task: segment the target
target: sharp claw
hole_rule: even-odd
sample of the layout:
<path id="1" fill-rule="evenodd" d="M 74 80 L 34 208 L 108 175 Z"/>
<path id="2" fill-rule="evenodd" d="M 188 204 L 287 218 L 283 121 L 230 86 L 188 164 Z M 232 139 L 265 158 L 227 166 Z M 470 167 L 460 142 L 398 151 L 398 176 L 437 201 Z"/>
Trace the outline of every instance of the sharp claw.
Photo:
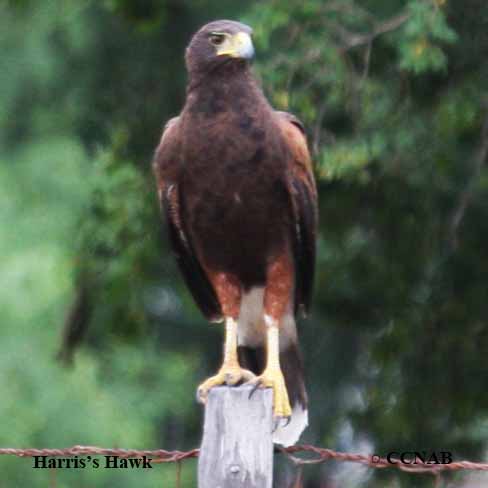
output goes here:
<path id="1" fill-rule="evenodd" d="M 281 421 L 284 421 L 284 424 L 281 425 L 281 427 L 285 428 L 286 427 L 290 424 L 291 420 L 291 416 L 284 417 L 278 416 L 279 417 L 274 417 L 273 427 L 272 432 L 273 433 L 280 427 Z"/>
<path id="2" fill-rule="evenodd" d="M 196 399 L 198 403 L 204 404 L 206 403 L 207 395 L 199 388 L 196 393 Z"/>
<path id="3" fill-rule="evenodd" d="M 254 394 L 259 387 L 261 383 L 257 382 L 253 385 L 253 387 L 249 394 L 248 399 L 251 399 Z"/>

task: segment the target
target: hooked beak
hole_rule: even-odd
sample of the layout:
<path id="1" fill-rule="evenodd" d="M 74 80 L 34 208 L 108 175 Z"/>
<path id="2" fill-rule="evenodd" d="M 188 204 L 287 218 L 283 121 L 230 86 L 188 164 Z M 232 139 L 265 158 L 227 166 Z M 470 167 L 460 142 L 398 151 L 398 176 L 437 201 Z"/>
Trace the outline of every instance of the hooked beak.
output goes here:
<path id="1" fill-rule="evenodd" d="M 254 48 L 250 34 L 243 32 L 238 32 L 238 33 L 228 38 L 227 42 L 225 42 L 217 52 L 217 55 L 227 55 L 234 58 L 251 59 L 254 55 Z"/>

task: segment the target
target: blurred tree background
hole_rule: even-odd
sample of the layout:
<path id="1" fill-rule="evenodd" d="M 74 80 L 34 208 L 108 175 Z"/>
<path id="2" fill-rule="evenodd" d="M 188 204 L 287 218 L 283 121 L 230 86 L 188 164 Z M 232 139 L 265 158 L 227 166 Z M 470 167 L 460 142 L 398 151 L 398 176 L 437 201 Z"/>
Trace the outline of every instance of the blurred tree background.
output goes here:
<path id="1" fill-rule="evenodd" d="M 256 73 L 274 106 L 298 114 L 307 127 L 319 185 L 321 220 L 317 277 L 313 317 L 300 325 L 311 404 L 311 424 L 303 440 L 335 449 L 385 454 L 392 450 L 448 450 L 458 459 L 486 460 L 488 429 L 488 252 L 484 242 L 488 234 L 488 6 L 484 0 L 281 0 L 239 3 L 228 0 L 141 0 L 67 1 L 1 0 L 0 5 L 0 306 L 2 323 L 0 349 L 0 445 L 12 447 L 61 447 L 79 444 L 141 448 L 188 449 L 199 442 L 202 410 L 194 401 L 195 386 L 219 366 L 222 331 L 201 318 L 181 282 L 161 228 L 150 162 L 165 121 L 180 111 L 185 94 L 184 48 L 195 30 L 210 19 L 231 18 L 252 24 L 257 51 Z M 306 469 L 304 487 L 412 487 L 431 485 L 432 479 L 331 463 Z M 57 487 L 107 486 L 130 487 L 173 486 L 175 466 L 159 467 L 146 473 L 87 469 L 57 471 Z M 1 486 L 46 486 L 51 474 L 31 469 L 31 461 L 3 458 Z M 450 477 L 449 486 L 487 486 L 488 477 Z M 276 486 L 289 486 L 294 474 L 286 464 L 278 464 Z M 195 465 L 188 461 L 183 470 L 182 487 L 195 486 Z"/>

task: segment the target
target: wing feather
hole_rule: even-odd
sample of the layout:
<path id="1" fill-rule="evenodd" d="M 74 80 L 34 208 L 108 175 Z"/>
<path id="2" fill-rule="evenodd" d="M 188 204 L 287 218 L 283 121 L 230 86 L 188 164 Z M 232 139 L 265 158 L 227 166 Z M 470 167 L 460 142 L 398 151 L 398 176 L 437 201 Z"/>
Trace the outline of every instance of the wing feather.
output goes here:
<path id="1" fill-rule="evenodd" d="M 208 278 L 195 252 L 193 245 L 185 228 L 182 209 L 180 173 L 181 166 L 180 155 L 180 132 L 178 123 L 179 117 L 172 119 L 167 123 L 153 161 L 153 167 L 157 181 L 159 198 L 166 225 L 169 241 L 184 279 L 195 301 L 202 312 L 209 320 L 216 321 L 221 320 L 222 312 L 215 291 Z"/>
<path id="2" fill-rule="evenodd" d="M 309 311 L 312 297 L 315 268 L 317 228 L 318 224 L 318 203 L 316 185 L 314 180 L 312 163 L 308 149 L 304 128 L 300 121 L 294 115 L 284 112 L 276 112 L 281 129 L 291 154 L 288 170 L 288 189 L 292 202 L 294 223 L 293 236 L 296 279 L 295 292 L 295 313 L 301 311 L 304 315 Z"/>

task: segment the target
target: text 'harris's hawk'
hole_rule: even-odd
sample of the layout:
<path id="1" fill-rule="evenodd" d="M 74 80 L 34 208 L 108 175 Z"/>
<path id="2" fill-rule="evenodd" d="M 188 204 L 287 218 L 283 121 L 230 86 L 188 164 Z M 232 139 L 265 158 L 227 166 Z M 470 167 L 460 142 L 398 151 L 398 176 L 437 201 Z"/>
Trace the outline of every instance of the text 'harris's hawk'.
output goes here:
<path id="1" fill-rule="evenodd" d="M 186 64 L 189 76 L 186 101 L 181 114 L 168 122 L 155 155 L 154 166 L 162 207 L 166 218 L 170 241 L 185 281 L 202 313 L 211 321 L 225 321 L 226 333 L 223 364 L 217 374 L 200 385 L 197 397 L 204 402 L 211 387 L 223 384 L 233 385 L 245 381 L 273 389 L 275 419 L 285 418 L 288 422 L 278 422 L 273 440 L 286 446 L 295 443 L 308 422 L 306 394 L 296 332 L 295 318 L 299 311 L 307 311 L 310 304 L 314 271 L 317 218 L 317 197 L 311 162 L 302 125 L 293 115 L 273 110 L 252 75 L 249 62 L 254 53 L 250 27 L 238 22 L 222 20 L 207 24 L 194 35 L 186 51 Z"/>

